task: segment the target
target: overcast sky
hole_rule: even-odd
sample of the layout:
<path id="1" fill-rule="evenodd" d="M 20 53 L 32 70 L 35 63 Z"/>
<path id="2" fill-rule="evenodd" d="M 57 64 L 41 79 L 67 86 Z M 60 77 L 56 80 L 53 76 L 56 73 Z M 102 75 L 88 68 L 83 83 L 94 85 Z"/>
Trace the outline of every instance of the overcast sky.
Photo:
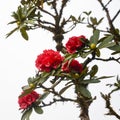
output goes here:
<path id="1" fill-rule="evenodd" d="M 6 24 L 12 20 L 11 15 L 13 11 L 16 11 L 17 7 L 19 4 L 20 0 L 4 0 L 0 5 L 0 40 L 0 93 L 1 97 L 0 102 L 0 117 L 4 120 L 20 120 L 21 116 L 18 105 L 17 101 L 18 99 L 18 95 L 19 95 L 21 91 L 21 87 L 27 83 L 27 78 L 31 76 L 31 77 L 35 75 L 35 60 L 37 55 L 41 53 L 44 49 L 54 48 L 55 46 L 54 42 L 52 40 L 52 35 L 48 32 L 40 29 L 36 31 L 33 31 L 29 32 L 29 36 L 30 40 L 26 41 L 21 37 L 19 32 L 17 32 L 11 36 L 7 39 L 5 38 L 5 34 L 11 30 L 16 26 L 9 25 L 9 26 Z M 35 113 L 31 116 L 31 120 L 39 120 L 37 119 L 44 120 L 79 120 L 78 115 L 79 117 L 79 110 L 74 103 L 60 103 L 44 109 L 44 114 L 42 115 L 38 115 Z M 106 81 L 106 80 L 100 84 L 92 85 L 90 87 L 94 97 L 94 95 L 98 95 L 98 100 L 94 101 L 90 108 L 90 114 L 91 120 L 117 120 L 113 117 L 111 118 L 104 115 L 103 115 L 106 110 L 105 110 L 104 106 L 104 102 L 100 97 L 99 92 L 107 92 L 108 88 L 104 88 Z M 73 0 L 69 5 L 67 9 L 66 7 L 66 15 L 70 14 L 77 15 L 83 11 L 88 11 L 93 10 L 93 15 L 95 15 L 101 18 L 101 16 L 105 15 L 105 14 L 101 12 L 101 7 L 98 3 L 97 0 Z M 118 75 L 120 70 L 120 65 L 114 62 L 106 63 L 98 62 L 100 71 L 97 75 Z M 65 37 L 66 40 L 73 35 L 84 35 L 87 37 L 91 36 L 91 35 L 90 31 L 85 29 L 84 27 L 81 27 L 67 35 Z M 118 0 L 114 0 L 114 2 L 111 6 L 110 11 L 112 16 L 115 14 L 118 9 L 120 9 L 120 1 Z M 120 108 L 120 104 L 118 104 L 118 101 L 120 101 L 119 94 L 120 93 L 116 93 L 115 95 L 114 93 L 115 99 L 113 99 L 113 103 L 115 107 L 115 109 Z M 106 57 L 110 53 L 107 51 L 101 54 Z M 118 20 L 116 22 L 116 27 L 117 25 L 119 29 L 120 28 L 120 24 Z"/>

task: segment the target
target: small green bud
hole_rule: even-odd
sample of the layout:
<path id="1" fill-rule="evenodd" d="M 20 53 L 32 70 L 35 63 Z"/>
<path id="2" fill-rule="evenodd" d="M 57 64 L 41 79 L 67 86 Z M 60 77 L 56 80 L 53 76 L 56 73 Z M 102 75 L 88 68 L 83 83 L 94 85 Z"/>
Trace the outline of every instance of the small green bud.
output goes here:
<path id="1" fill-rule="evenodd" d="M 32 83 L 31 83 L 28 85 L 32 88 L 35 88 L 35 85 Z"/>
<path id="2" fill-rule="evenodd" d="M 96 44 L 92 43 L 90 46 L 90 48 L 93 49 L 91 50 L 96 49 Z"/>

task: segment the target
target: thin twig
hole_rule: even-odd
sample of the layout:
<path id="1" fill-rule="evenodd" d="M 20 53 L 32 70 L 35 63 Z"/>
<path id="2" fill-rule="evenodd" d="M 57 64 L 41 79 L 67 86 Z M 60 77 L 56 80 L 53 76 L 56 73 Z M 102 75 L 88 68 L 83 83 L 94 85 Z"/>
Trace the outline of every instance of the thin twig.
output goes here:
<path id="1" fill-rule="evenodd" d="M 42 12 L 47 14 L 54 18 L 54 15 L 47 11 L 41 7 L 39 5 L 38 10 L 39 8 Z"/>
<path id="2" fill-rule="evenodd" d="M 68 98 L 64 97 L 56 91 L 55 92 L 55 88 L 61 81 L 62 80 L 58 80 L 58 81 L 54 83 L 51 87 L 48 88 L 41 84 L 40 87 L 41 88 L 42 88 L 47 91 L 48 91 L 54 95 L 55 96 L 59 97 L 59 99 L 53 98 L 53 101 L 50 101 L 49 103 L 45 103 L 43 101 L 41 107 L 44 107 L 49 106 L 57 102 L 69 102 L 67 101 L 73 102 L 77 102 L 77 100 L 75 99 Z"/>
<path id="3" fill-rule="evenodd" d="M 53 9 L 55 12 L 56 16 L 58 16 L 58 13 L 56 4 L 56 0 L 53 0 L 52 4 L 53 8 Z"/>
<path id="4" fill-rule="evenodd" d="M 41 104 L 40 107 L 44 107 L 49 106 L 57 102 L 67 102 L 71 101 L 72 102 L 76 102 L 76 100 L 74 100 L 67 98 L 62 97 L 61 99 L 55 99 L 54 97 L 53 101 L 51 101 L 48 103 L 42 102 L 42 106 Z"/>
<path id="5" fill-rule="evenodd" d="M 49 25 L 54 26 L 56 25 L 50 22 L 39 20 L 37 21 L 40 23 L 41 23 Z"/>
<path id="6" fill-rule="evenodd" d="M 48 26 L 43 25 L 39 23 L 40 24 L 36 24 L 36 26 L 38 26 L 44 29 L 49 31 L 50 32 L 54 33 L 54 29 L 55 31 L 54 27 Z"/>
<path id="7" fill-rule="evenodd" d="M 113 23 L 115 19 L 116 19 L 120 12 L 120 9 L 113 18 L 112 21 Z"/>
<path id="8" fill-rule="evenodd" d="M 109 0 L 107 4 L 104 6 L 107 7 L 110 3 L 111 2 L 113 1 L 111 0 Z"/>
<path id="9" fill-rule="evenodd" d="M 102 0 L 98 0 L 101 5 L 103 8 L 103 10 L 105 10 L 108 21 L 110 28 L 111 29 L 115 29 L 112 22 L 108 9 L 102 2 Z"/>
<path id="10" fill-rule="evenodd" d="M 107 7 L 103 4 L 102 0 L 98 0 L 98 1 L 101 5 L 103 8 L 103 9 L 106 13 L 106 15 L 109 25 L 110 29 L 109 27 L 109 32 L 114 35 L 114 40 L 116 44 L 120 44 L 118 42 L 120 41 L 120 37 L 119 33 L 116 32 L 116 29 L 113 24 L 114 18 L 115 20 L 117 16 L 118 16 L 119 12 L 115 15 L 118 15 L 116 16 L 112 19 L 111 19 L 109 11 Z"/>
<path id="11" fill-rule="evenodd" d="M 120 58 L 120 57 L 118 58 L 111 57 L 107 59 L 97 58 L 94 59 L 96 60 L 107 61 L 105 62 L 110 61 L 115 61 L 119 63 L 120 65 L 120 60 L 119 62 Z"/>

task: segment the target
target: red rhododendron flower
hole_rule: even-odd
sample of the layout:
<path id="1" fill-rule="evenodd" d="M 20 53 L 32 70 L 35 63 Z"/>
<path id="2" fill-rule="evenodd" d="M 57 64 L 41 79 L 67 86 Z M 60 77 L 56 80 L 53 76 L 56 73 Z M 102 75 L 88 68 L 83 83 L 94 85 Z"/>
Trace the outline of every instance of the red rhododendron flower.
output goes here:
<path id="1" fill-rule="evenodd" d="M 62 69 L 64 72 L 72 72 L 73 71 L 74 72 L 81 73 L 81 72 L 83 69 L 82 63 L 81 65 L 77 60 L 71 60 L 73 61 L 68 61 L 63 64 Z"/>
<path id="2" fill-rule="evenodd" d="M 74 36 L 70 38 L 69 39 L 67 43 L 66 44 L 66 48 L 68 52 L 72 54 L 73 53 L 74 53 L 78 50 L 82 48 L 85 44 L 83 41 L 86 41 L 86 37 L 82 35 L 78 37 Z"/>
<path id="3" fill-rule="evenodd" d="M 49 49 L 51 50 L 44 50 L 42 54 L 38 55 L 36 60 L 35 63 L 35 64 L 38 69 L 38 70 L 42 71 L 49 72 L 54 69 L 55 69 L 62 63 L 63 59 L 63 58 L 58 51 L 56 51 Z"/>
<path id="4" fill-rule="evenodd" d="M 40 96 L 37 92 L 33 91 L 32 92 L 22 97 L 20 97 L 18 98 L 18 102 L 20 109 L 26 109 L 27 108 L 39 98 Z"/>
<path id="5" fill-rule="evenodd" d="M 26 109 L 29 105 L 25 100 L 24 98 L 19 98 L 18 102 L 20 109 Z"/>

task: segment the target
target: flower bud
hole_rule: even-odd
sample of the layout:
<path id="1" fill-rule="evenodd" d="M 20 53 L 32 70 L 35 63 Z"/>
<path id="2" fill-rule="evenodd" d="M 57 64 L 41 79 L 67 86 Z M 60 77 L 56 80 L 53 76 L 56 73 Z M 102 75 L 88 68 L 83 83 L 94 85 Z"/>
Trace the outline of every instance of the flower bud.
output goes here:
<path id="1" fill-rule="evenodd" d="M 31 83 L 28 85 L 32 88 L 36 87 L 35 86 L 35 84 Z"/>
<path id="2" fill-rule="evenodd" d="M 74 78 L 77 78 L 75 79 L 79 78 L 79 74 L 77 73 L 75 73 Z"/>
<path id="3" fill-rule="evenodd" d="M 96 44 L 92 43 L 90 46 L 91 49 L 96 49 Z"/>
<path id="4" fill-rule="evenodd" d="M 19 26 L 20 25 L 20 21 L 17 21 L 17 25 Z"/>

